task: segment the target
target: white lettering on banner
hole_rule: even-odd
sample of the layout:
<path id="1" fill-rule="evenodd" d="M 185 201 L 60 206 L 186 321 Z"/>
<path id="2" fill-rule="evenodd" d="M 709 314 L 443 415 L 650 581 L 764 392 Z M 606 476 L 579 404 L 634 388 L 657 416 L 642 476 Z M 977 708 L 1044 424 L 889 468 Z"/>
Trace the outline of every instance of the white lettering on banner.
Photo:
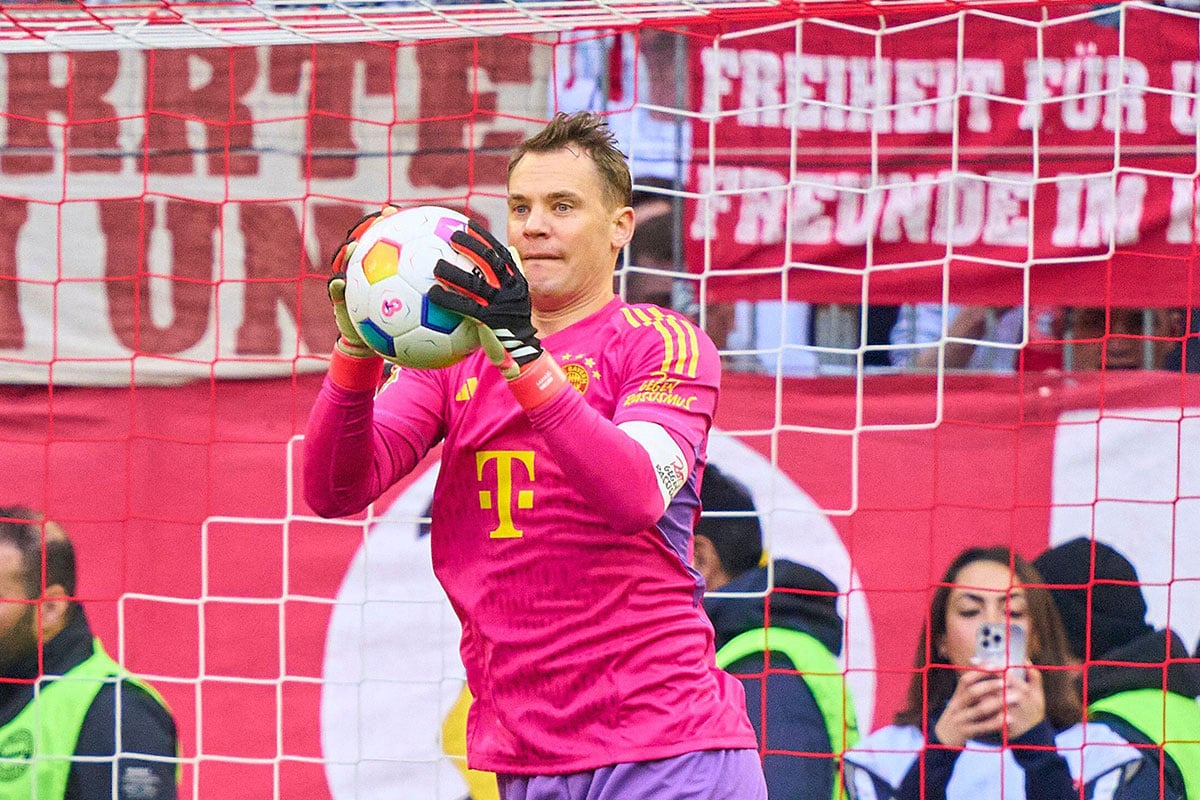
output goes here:
<path id="1" fill-rule="evenodd" d="M 834 222 L 826 213 L 826 203 L 837 198 L 836 186 L 807 183 L 803 176 L 797 176 L 798 181 L 793 193 L 793 206 L 795 210 L 793 217 L 793 240 L 803 244 L 822 244 L 831 242 L 834 237 Z M 830 180 L 836 180 L 837 176 L 833 175 Z"/>
<path id="2" fill-rule="evenodd" d="M 931 236 L 933 242 L 939 244 L 951 243 L 956 247 L 976 243 L 984 226 L 983 213 L 987 205 L 984 201 L 985 184 L 973 177 L 961 175 L 939 183 L 934 197 L 935 215 Z"/>
<path id="3" fill-rule="evenodd" d="M 1139 231 L 1147 188 L 1147 179 L 1141 175 L 1121 175 L 1116 181 L 1114 193 L 1112 176 L 1073 177 L 1061 173 L 1056 183 L 1058 189 L 1057 222 L 1051 236 L 1052 244 L 1062 247 L 1097 247 L 1108 244 L 1110 232 L 1118 245 L 1137 243 L 1141 237 Z"/>
<path id="4" fill-rule="evenodd" d="M 1029 59 L 1025 61 L 1026 99 L 1030 102 L 1023 106 L 1018 122 L 1020 129 L 1031 130 L 1041 125 L 1044 113 L 1057 112 L 1065 129 L 1080 132 L 1098 130 L 1143 133 L 1147 130 L 1145 90 L 1149 83 L 1149 71 L 1143 62 L 1128 56 L 1090 54 L 1082 57 Z M 1095 50 L 1095 45 L 1079 48 Z"/>
<path id="5" fill-rule="evenodd" d="M 792 207 L 791 238 L 796 244 L 857 246 L 865 243 L 873 229 L 877 241 L 970 244 L 980 241 L 997 244 L 1024 244 L 1029 221 L 1021 206 L 1028 203 L 1030 175 L 997 171 L 982 177 L 961 176 L 953 181 L 949 172 L 933 174 L 892 173 L 881 177 L 879 184 L 871 188 L 871 175 L 845 171 L 834 173 L 797 173 L 790 190 Z M 732 236 L 740 245 L 771 245 L 782 241 L 788 188 L 783 172 L 760 167 L 723 167 L 703 180 L 715 190 L 741 190 L 736 210 L 729 201 L 721 211 L 737 213 Z"/>
<path id="6" fill-rule="evenodd" d="M 990 245 L 1025 246 L 1030 242 L 1030 227 L 1027 209 L 1031 196 L 1032 176 L 1024 173 L 993 172 L 989 176 L 994 180 L 989 186 L 984 227 L 981 236 L 982 243 Z"/>
<path id="7" fill-rule="evenodd" d="M 984 134 L 993 130 L 988 98 L 1004 93 L 1004 63 L 998 59 L 962 58 L 961 84 L 956 95 L 956 76 L 960 67 L 954 59 L 920 59 L 784 53 L 763 49 L 708 48 L 700 55 L 703 72 L 703 112 L 716 114 L 724 108 L 741 109 L 735 118 L 741 126 L 839 132 L 872 131 L 900 134 L 950 133 L 954 130 L 954 103 L 959 94 L 967 99 L 965 129 Z M 1095 44 L 1079 45 L 1086 54 L 1067 58 L 1049 56 L 1025 60 L 1025 100 L 1019 118 L 1020 129 L 1030 130 L 1039 125 L 1048 112 L 1056 115 L 1067 130 L 1081 132 L 1098 130 L 1143 133 L 1147 130 L 1145 91 L 1151 80 L 1145 63 L 1129 56 L 1094 54 Z M 1197 81 L 1193 63 L 1177 61 L 1173 67 L 1175 92 L 1191 93 Z M 1172 120 L 1179 132 L 1186 132 L 1186 120 L 1194 114 L 1194 97 L 1172 96 Z"/>
<path id="8" fill-rule="evenodd" d="M 333 333 L 321 273 L 348 226 L 368 208 L 386 200 L 444 196 L 448 205 L 465 203 L 470 190 L 487 192 L 504 183 L 508 151 L 546 116 L 544 93 L 528 91 L 546 80 L 551 60 L 543 47 L 497 40 L 388 49 L 338 46 L 100 52 L 8 54 L 0 58 L 0 106 L 7 118 L 0 130 L 0 171 L 6 189 L 0 207 L 0 347 L 8 382 L 124 385 L 136 382 L 175 382 L 200 377 L 250 377 L 323 370 Z M 493 195 L 471 200 L 475 213 L 501 219 L 504 204 Z"/>
<path id="9" fill-rule="evenodd" d="M 930 175 L 916 175 L 911 182 L 903 182 L 900 175 L 892 175 L 896 181 L 890 188 L 883 206 L 878 229 L 880 238 L 885 241 L 907 241 L 915 243 L 928 243 L 931 228 L 930 221 L 935 186 Z"/>
<path id="10" fill-rule="evenodd" d="M 1029 207 L 1034 179 L 1031 173 L 992 171 L 979 175 L 949 173 L 885 173 L 873 187 L 869 173 L 843 172 L 796 174 L 790 188 L 783 171 L 760 167 L 723 167 L 700 173 L 704 189 L 723 193 L 710 209 L 711 230 L 730 231 L 722 216 L 732 214 L 732 237 L 738 244 L 748 246 L 777 244 L 783 241 L 788 198 L 791 202 L 791 240 L 798 245 L 865 245 L 873 230 L 876 242 L 1027 247 L 1030 243 Z M 1111 231 L 1118 246 L 1138 242 L 1148 184 L 1145 176 L 1122 173 L 1113 189 L 1113 176 L 1066 176 L 1042 187 L 1057 192 L 1057 213 L 1051 242 L 1058 247 L 1104 247 Z M 1191 238 L 1192 182 L 1176 180 L 1172 208 L 1173 236 Z M 691 235 L 703 239 L 705 221 L 698 214 Z"/>
<path id="11" fill-rule="evenodd" d="M 788 187 L 787 176 L 779 171 L 757 167 L 745 167 L 740 170 L 740 188 L 751 191 L 742 197 L 741 208 L 733 234 L 734 240 L 740 243 L 760 241 L 766 239 L 781 240 L 784 227 L 784 204 Z"/>
<path id="12" fill-rule="evenodd" d="M 870 131 L 873 117 L 879 133 L 950 133 L 954 127 L 955 80 L 960 68 L 954 59 L 882 58 L 785 53 L 764 49 L 707 48 L 700 54 L 703 73 L 703 112 L 716 114 L 726 107 L 742 109 L 735 118 L 740 126 L 857 132 Z M 995 59 L 964 58 L 961 65 L 961 93 L 967 97 L 966 126 L 969 131 L 987 133 L 993 128 L 987 97 L 1004 91 L 1003 61 Z M 874 108 L 885 109 L 873 115 Z"/>
<path id="13" fill-rule="evenodd" d="M 1173 244 L 1192 244 L 1195 240 L 1195 233 L 1200 226 L 1200 191 L 1195 180 L 1190 178 L 1174 178 L 1172 182 L 1172 190 L 1170 206 L 1170 217 L 1165 235 L 1166 240 Z"/>
<path id="14" fill-rule="evenodd" d="M 1170 121 L 1175 131 L 1181 135 L 1190 136 L 1194 134 L 1197 128 L 1198 112 L 1197 96 L 1200 83 L 1200 62 L 1184 61 L 1171 62 L 1172 90 L 1170 112 Z"/>

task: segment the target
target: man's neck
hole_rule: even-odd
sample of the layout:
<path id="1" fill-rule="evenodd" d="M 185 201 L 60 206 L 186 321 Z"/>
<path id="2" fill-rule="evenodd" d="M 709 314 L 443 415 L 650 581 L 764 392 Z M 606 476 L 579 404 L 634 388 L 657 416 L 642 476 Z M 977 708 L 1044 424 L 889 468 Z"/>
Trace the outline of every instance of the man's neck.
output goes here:
<path id="1" fill-rule="evenodd" d="M 531 320 L 540 338 L 559 332 L 603 309 L 615 296 L 612 291 L 596 293 L 556 308 L 536 308 L 532 311 Z"/>

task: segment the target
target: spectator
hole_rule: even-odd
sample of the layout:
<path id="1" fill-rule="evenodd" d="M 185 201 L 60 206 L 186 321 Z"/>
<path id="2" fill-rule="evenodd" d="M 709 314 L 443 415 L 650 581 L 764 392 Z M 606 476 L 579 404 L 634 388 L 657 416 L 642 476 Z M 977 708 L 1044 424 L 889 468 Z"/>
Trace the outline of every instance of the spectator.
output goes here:
<path id="1" fill-rule="evenodd" d="M 645 219 L 637 216 L 635 229 L 629 245 L 629 262 L 623 269 L 624 296 L 630 304 L 649 303 L 665 308 L 672 308 L 676 280 L 670 273 L 675 270 L 675 250 L 673 238 L 673 222 L 671 214 L 658 214 Z"/>
<path id="2" fill-rule="evenodd" d="M 1056 610 L 1035 569 L 1005 547 L 967 549 L 953 561 L 934 593 L 924 630 L 920 637 L 906 704 L 893 725 L 877 730 L 844 755 L 847 789 L 858 800 L 879 798 L 961 800 L 1003 796 L 1007 800 L 1088 800 L 1100 783 L 1112 792 L 1108 797 L 1150 800 L 1157 795 L 1129 793 L 1128 777 L 1144 764 L 1137 750 L 1107 727 L 1081 724 L 1081 708 L 1070 671 L 1063 670 L 1071 658 Z M 1012 638 L 1020 627 L 1029 646 L 1028 659 L 998 670 L 975 661 L 978 629 L 983 622 L 1004 625 Z"/>
<path id="3" fill-rule="evenodd" d="M 942 305 L 936 302 L 901 306 L 891 333 L 891 343 L 898 348 L 891 351 L 892 365 L 926 370 L 938 367 L 938 349 L 935 345 L 941 340 L 944 310 L 948 337 L 977 340 L 979 344 L 960 342 L 947 342 L 945 346 L 944 368 L 1010 372 L 1014 369 L 1018 350 L 1014 346 L 1009 348 L 989 346 L 992 342 L 1014 345 L 1021 342 L 1023 311 L 1021 307 L 995 310 L 980 306 Z"/>
<path id="4" fill-rule="evenodd" d="M 749 491 L 711 464 L 704 473 L 701 497 L 704 513 L 695 530 L 694 564 L 710 590 L 703 603 L 716 632 L 717 664 L 739 677 L 745 690 L 747 708 L 763 751 L 768 794 L 773 800 L 835 797 L 840 781 L 838 756 L 857 741 L 857 724 L 838 658 L 842 650 L 843 622 L 837 610 L 837 588 L 825 575 L 813 568 L 782 559 L 774 561 L 772 576 L 760 562 L 763 552 L 761 529 Z M 769 587 L 769 628 L 764 598 L 720 596 L 711 593 L 765 593 Z M 734 516 L 715 516 L 711 512 L 742 512 Z M 766 713 L 765 737 L 762 717 Z"/>
<path id="5" fill-rule="evenodd" d="M 1185 315 L 1184 309 L 1161 309 L 1086 307 L 1068 308 L 1065 325 L 1070 356 L 1067 365 L 1072 371 L 1154 369 L 1166 369 L 1170 352 L 1179 345 L 1184 333 Z M 1175 359 L 1173 368 L 1179 370 L 1179 361 Z"/>
<path id="6" fill-rule="evenodd" d="M 631 206 L 634 210 L 635 220 L 639 225 L 652 218 L 682 210 L 682 198 L 672 193 L 678 189 L 673 180 L 652 176 L 635 178 L 631 198 Z"/>
<path id="7" fill-rule="evenodd" d="M 552 78 L 547 85 L 547 107 L 563 112 L 590 111 L 602 114 L 642 185 L 651 177 L 676 182 L 691 163 L 692 122 L 686 114 L 669 110 L 688 108 L 687 83 L 681 83 L 678 76 L 686 64 L 687 48 L 683 34 L 645 28 L 640 30 L 598 35 L 595 31 L 564 32 L 554 49 Z"/>
<path id="8" fill-rule="evenodd" d="M 687 562 L 720 375 L 718 355 L 709 338 L 673 311 L 649 313 L 613 297 L 616 258 L 634 231 L 629 169 L 601 118 L 585 112 L 558 116 L 516 149 L 509 163 L 507 232 L 511 250 L 479 225 L 452 234 L 451 245 L 478 268 L 471 273 L 440 261 L 430 300 L 478 321 L 483 350 L 444 370 L 402 369 L 376 394 L 382 363 L 350 326 L 344 307 L 344 279 L 335 274 L 329 287 L 341 336 L 310 418 L 305 443 L 304 485 L 309 506 L 325 517 L 359 512 L 415 468 L 431 449 L 444 441 L 431 512 L 433 568 L 463 626 L 462 655 L 473 703 L 468 720 L 468 765 L 496 773 L 502 799 L 587 796 L 591 800 L 646 796 L 652 785 L 658 798 L 765 800 L 766 789 L 739 682 L 715 667 L 711 627 L 702 611 L 700 579 Z M 334 260 L 341 264 L 370 219 L 358 223 Z"/>
<path id="9" fill-rule="evenodd" d="M 1174 310 L 1178 321 L 1178 329 L 1187 333 L 1180 337 L 1181 341 L 1169 344 L 1163 357 L 1162 369 L 1175 372 L 1200 373 L 1200 308 L 1181 308 Z"/>
<path id="10" fill-rule="evenodd" d="M 76 579 L 74 548 L 62 528 L 24 507 L 0 507 L 0 677 L 0 749 L 6 761 L 0 769 L 0 797 L 51 800 L 172 800 L 176 797 L 177 741 L 174 720 L 157 692 L 127 673 L 106 654 L 98 639 L 93 636 L 83 608 L 75 601 Z"/>
<path id="11" fill-rule="evenodd" d="M 1200 664 L 1189 663 L 1187 650 L 1181 638 L 1171 630 L 1155 630 L 1146 621 L 1147 606 L 1134 567 L 1123 555 L 1104 543 L 1080 537 L 1047 550 L 1033 562 L 1047 584 L 1065 627 L 1073 658 L 1084 665 L 1083 692 L 1088 719 L 1102 721 L 1132 743 L 1146 746 L 1143 751 L 1152 762 L 1154 768 L 1141 770 L 1134 780 L 1149 781 L 1149 791 L 1158 792 L 1161 774 L 1164 798 L 1200 798 L 1200 686 Z"/>

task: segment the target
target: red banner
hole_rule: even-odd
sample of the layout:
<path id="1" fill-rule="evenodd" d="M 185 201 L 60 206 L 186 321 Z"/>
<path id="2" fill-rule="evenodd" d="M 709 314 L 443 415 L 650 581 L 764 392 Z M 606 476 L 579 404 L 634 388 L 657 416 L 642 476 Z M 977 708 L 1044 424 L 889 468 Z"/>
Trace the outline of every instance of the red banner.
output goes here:
<path id="1" fill-rule="evenodd" d="M 80 593 L 95 627 L 112 652 L 162 690 L 178 716 L 185 758 L 183 797 L 294 797 L 368 800 L 404 794 L 450 799 L 463 795 L 462 778 L 443 752 L 441 730 L 461 687 L 457 625 L 430 572 L 427 540 L 418 521 L 429 501 L 433 472 L 425 471 L 378 502 L 371 522 L 316 520 L 296 495 L 300 435 L 319 378 L 197 383 L 175 388 L 95 389 L 0 388 L 0 476 L 8 501 L 34 504 L 64 524 L 79 548 Z M 848 628 L 846 663 L 864 727 L 887 721 L 900 702 L 931 589 L 953 556 L 966 545 L 1004 543 L 1031 557 L 1048 544 L 1093 531 L 1135 560 L 1154 623 L 1171 623 L 1194 647 L 1200 624 L 1191 610 L 1200 606 L 1200 550 L 1191 545 L 1200 524 L 1200 378 L 1164 373 L 947 379 L 943 395 L 933 377 L 867 376 L 858 417 L 853 379 L 775 380 L 745 373 L 726 376 L 711 459 L 750 484 L 773 553 L 819 566 L 844 591 Z M 788 399 L 778 420 L 778 391 Z"/>
<path id="2" fill-rule="evenodd" d="M 1115 28 L 1118 11 L 1069 18 L 1056 9 L 1048 22 L 1019 18 L 967 12 L 930 19 L 874 18 L 834 23 L 813 20 L 724 35 L 692 50 L 693 104 L 713 121 L 693 123 L 693 181 L 701 198 L 689 204 L 689 266 L 731 272 L 706 284 L 719 297 L 791 298 L 818 301 L 887 304 L 942 300 L 944 283 L 953 303 L 1019 305 L 1027 293 L 1032 304 L 1176 306 L 1200 302 L 1193 255 L 1196 242 L 1197 90 L 1200 85 L 1196 20 L 1161 8 L 1126 7 L 1123 34 Z"/>
<path id="3" fill-rule="evenodd" d="M 7 116 L 0 130 L 0 349 L 4 382 L 104 385 L 178 382 L 185 379 L 267 377 L 322 370 L 335 333 L 324 289 L 330 256 L 354 220 L 385 202 L 448 205 L 501 221 L 507 152 L 546 117 L 545 86 L 549 59 L 537 56 L 529 42 L 488 38 L 472 41 L 295 47 L 12 54 L 0 55 L 0 102 Z"/>

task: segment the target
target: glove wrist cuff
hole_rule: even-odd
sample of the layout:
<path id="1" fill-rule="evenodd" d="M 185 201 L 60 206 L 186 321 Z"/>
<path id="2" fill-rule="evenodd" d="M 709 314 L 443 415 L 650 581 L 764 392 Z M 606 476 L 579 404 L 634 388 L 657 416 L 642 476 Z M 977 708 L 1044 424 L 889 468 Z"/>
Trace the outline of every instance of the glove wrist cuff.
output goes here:
<path id="1" fill-rule="evenodd" d="M 508 381 L 508 385 L 514 396 L 524 409 L 533 410 L 559 394 L 569 383 L 565 374 L 552 355 L 545 350 L 539 357 L 525 366 L 517 377 Z"/>
<path id="2" fill-rule="evenodd" d="M 363 356 L 353 355 L 343 349 L 341 340 L 332 352 L 328 374 L 333 383 L 345 389 L 358 391 L 373 390 L 378 387 L 383 371 L 383 359 L 372 352 Z"/>

